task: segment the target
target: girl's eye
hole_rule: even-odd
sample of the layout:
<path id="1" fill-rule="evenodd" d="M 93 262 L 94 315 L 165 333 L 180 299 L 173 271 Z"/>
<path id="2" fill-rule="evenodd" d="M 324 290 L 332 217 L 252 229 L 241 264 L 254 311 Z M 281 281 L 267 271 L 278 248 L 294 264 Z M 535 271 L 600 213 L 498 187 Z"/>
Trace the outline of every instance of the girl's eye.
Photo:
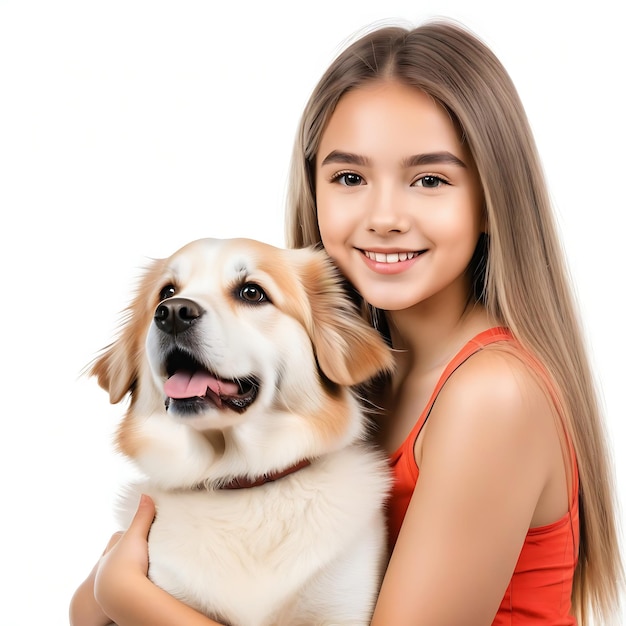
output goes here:
<path id="1" fill-rule="evenodd" d="M 450 185 L 445 179 L 435 175 L 423 175 L 414 182 L 414 186 L 422 187 L 428 189 L 435 189 L 440 187 L 444 185 Z"/>
<path id="2" fill-rule="evenodd" d="M 159 293 L 159 301 L 162 301 L 166 299 L 170 298 L 174 296 L 176 292 L 176 288 L 173 284 L 169 284 L 164 286 Z"/>
<path id="3" fill-rule="evenodd" d="M 351 172 L 343 172 L 335 175 L 332 180 L 341 184 L 348 187 L 358 186 L 363 184 L 363 178 L 359 175 L 355 173 Z"/>
<path id="4" fill-rule="evenodd" d="M 259 285 L 252 283 L 247 283 L 240 287 L 238 294 L 240 299 L 252 304 L 259 304 L 270 301 L 263 289 Z"/>

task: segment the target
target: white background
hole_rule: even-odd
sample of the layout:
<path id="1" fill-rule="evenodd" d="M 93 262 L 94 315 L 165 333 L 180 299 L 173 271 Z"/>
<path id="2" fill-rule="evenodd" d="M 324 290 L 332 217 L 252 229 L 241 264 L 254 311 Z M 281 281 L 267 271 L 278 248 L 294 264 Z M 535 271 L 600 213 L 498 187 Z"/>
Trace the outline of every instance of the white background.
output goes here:
<path id="1" fill-rule="evenodd" d="M 188 240 L 206 236 L 249 236 L 282 245 L 284 196 L 291 145 L 300 113 L 316 80 L 350 35 L 377 20 L 417 22 L 440 14 L 467 24 L 495 50 L 516 82 L 534 129 L 552 192 L 612 437 L 621 507 L 626 501 L 626 467 L 622 425 L 626 343 L 623 332 L 625 127 L 623 85 L 626 50 L 616 2 L 483 1 L 345 0 L 238 2 L 134 0 L 0 0 L 0 181 L 2 297 L 0 308 L 1 356 L 0 470 L 1 488 L 0 624 L 4 625 L 67 624 L 67 602 L 116 528 L 111 511 L 118 487 L 132 472 L 113 452 L 111 437 L 124 406 L 111 407 L 95 381 L 80 376 L 81 370 L 110 339 L 146 258 L 166 256 Z"/>

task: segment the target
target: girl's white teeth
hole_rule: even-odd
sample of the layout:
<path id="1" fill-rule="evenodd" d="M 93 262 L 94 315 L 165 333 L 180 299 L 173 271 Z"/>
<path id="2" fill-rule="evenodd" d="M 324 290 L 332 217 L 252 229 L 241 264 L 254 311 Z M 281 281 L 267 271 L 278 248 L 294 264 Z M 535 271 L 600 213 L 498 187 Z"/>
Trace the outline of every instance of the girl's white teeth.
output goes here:
<path id="1" fill-rule="evenodd" d="M 377 262 L 386 263 L 395 263 L 408 260 L 418 256 L 418 252 L 402 252 L 387 254 L 384 253 L 367 251 L 365 249 L 364 253 L 366 257 Z"/>

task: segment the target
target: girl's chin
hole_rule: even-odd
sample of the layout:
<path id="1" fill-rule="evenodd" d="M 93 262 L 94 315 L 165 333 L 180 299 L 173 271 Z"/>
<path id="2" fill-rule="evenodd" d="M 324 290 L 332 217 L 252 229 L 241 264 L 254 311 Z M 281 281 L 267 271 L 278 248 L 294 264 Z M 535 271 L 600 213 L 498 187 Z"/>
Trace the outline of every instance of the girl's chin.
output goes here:
<path id="1" fill-rule="evenodd" d="M 360 294 L 368 304 L 376 308 L 388 311 L 398 311 L 410 308 L 419 303 L 421 299 L 417 296 L 413 297 L 405 293 L 403 294 L 399 293 L 397 288 L 394 290 L 372 290 L 368 289 L 362 290 L 358 290 Z"/>

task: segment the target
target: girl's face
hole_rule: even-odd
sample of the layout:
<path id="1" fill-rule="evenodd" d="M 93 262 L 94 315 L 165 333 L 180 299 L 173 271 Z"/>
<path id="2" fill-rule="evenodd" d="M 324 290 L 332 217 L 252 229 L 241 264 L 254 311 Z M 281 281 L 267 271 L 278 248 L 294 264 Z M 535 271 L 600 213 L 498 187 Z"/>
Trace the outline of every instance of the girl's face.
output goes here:
<path id="1" fill-rule="evenodd" d="M 445 292 L 466 302 L 469 286 L 465 272 L 484 226 L 482 214 L 482 194 L 476 171 L 468 150 L 461 144 L 455 126 L 445 111 L 423 92 L 395 81 L 378 81 L 346 93 L 339 102 L 322 136 L 316 161 L 316 197 L 320 232 L 325 249 L 367 302 L 386 311 L 406 309 Z"/>

